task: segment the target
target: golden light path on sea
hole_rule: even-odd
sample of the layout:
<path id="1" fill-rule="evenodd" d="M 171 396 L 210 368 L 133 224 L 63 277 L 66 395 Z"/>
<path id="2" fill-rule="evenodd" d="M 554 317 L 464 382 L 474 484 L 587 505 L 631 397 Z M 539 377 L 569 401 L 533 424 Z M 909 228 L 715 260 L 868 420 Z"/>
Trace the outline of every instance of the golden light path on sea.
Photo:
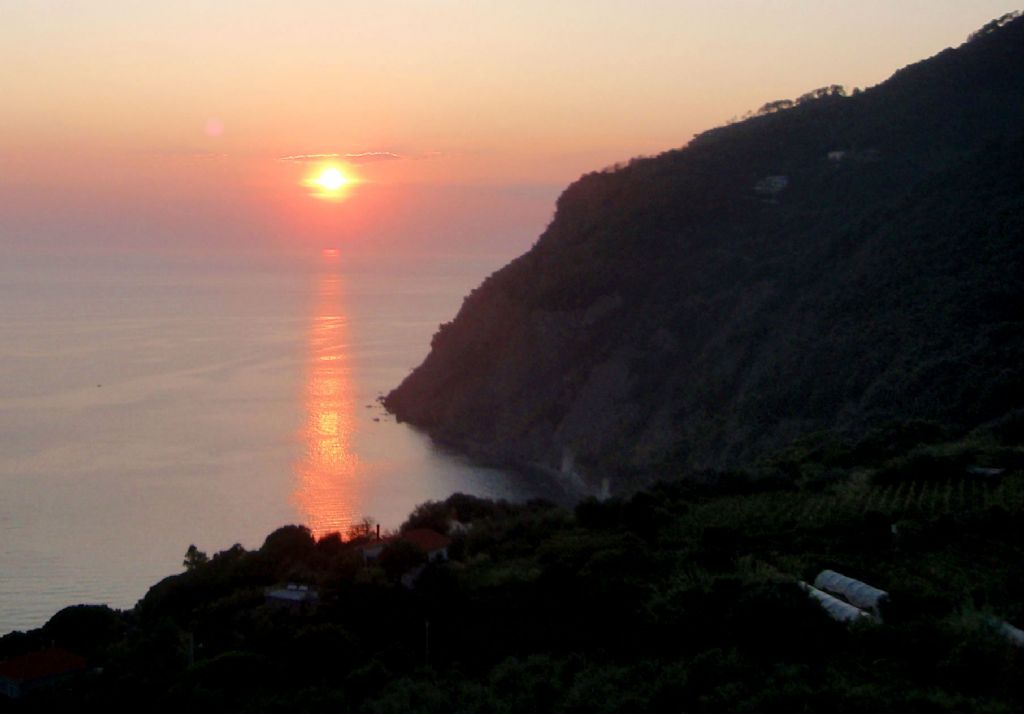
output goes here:
<path id="1" fill-rule="evenodd" d="M 305 422 L 300 436 L 304 453 L 294 467 L 297 483 L 293 498 L 307 525 L 317 538 L 332 532 L 344 532 L 354 521 L 356 504 L 360 503 L 360 460 L 351 447 L 355 420 L 355 400 L 348 353 L 348 318 L 345 312 L 343 278 L 334 270 L 320 276 L 309 333 L 307 365 L 304 388 Z M 337 257 L 324 253 L 327 261 Z"/>

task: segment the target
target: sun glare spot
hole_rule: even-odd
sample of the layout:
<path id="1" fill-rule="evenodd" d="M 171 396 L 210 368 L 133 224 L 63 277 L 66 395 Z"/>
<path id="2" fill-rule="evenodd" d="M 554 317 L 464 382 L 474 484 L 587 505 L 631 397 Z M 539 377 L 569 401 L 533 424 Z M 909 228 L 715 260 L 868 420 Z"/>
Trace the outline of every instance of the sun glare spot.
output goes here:
<path id="1" fill-rule="evenodd" d="M 338 169 L 332 168 L 327 168 L 316 179 L 316 183 L 323 188 L 327 190 L 336 190 L 349 183 L 346 178 Z"/>
<path id="2" fill-rule="evenodd" d="M 312 194 L 316 197 L 331 200 L 342 200 L 346 195 L 348 189 L 356 181 L 337 166 L 323 167 L 316 173 L 306 178 L 303 183 L 312 190 Z"/>

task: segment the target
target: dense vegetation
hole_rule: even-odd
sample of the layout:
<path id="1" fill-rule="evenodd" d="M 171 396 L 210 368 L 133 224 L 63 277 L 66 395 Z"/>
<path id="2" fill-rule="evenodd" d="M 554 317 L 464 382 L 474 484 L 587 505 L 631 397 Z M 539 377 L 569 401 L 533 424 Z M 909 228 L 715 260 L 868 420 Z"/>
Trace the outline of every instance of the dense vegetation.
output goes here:
<path id="1" fill-rule="evenodd" d="M 529 252 L 493 275 L 468 296 L 455 321 L 441 326 L 426 360 L 385 402 L 400 417 L 461 448 L 501 460 L 534 463 L 555 471 L 570 463 L 595 482 L 606 477 L 625 490 L 673 465 L 683 468 L 737 468 L 813 434 L 857 440 L 882 421 L 934 420 L 961 434 L 1024 406 L 1024 171 L 1024 19 L 1008 17 L 990 24 L 963 46 L 901 70 L 880 86 L 851 93 L 829 86 L 791 102 L 772 102 L 750 119 L 701 134 L 684 148 L 584 176 L 562 194 L 552 223 Z"/>
<path id="2" fill-rule="evenodd" d="M 315 539 L 301 526 L 279 528 L 255 552 L 236 547 L 207 558 L 195 547 L 186 554 L 187 571 L 156 584 L 132 612 L 85 606 L 64 609 L 40 630 L 0 638 L 0 659 L 54 643 L 83 654 L 102 670 L 25 701 L 20 711 L 71 711 L 133 707 L 144 711 L 521 712 L 727 712 L 802 711 L 869 712 L 1018 712 L 1024 704 L 1023 652 L 996 633 L 997 619 L 1024 625 L 1024 448 L 1024 418 L 948 442 L 925 424 L 878 431 L 849 449 L 793 449 L 773 462 L 785 477 L 752 479 L 744 473 L 720 473 L 662 483 L 627 499 L 582 501 L 572 512 L 540 501 L 516 506 L 460 495 L 418 507 L 402 528 L 433 528 L 451 534 L 450 562 L 429 565 L 410 590 L 399 578 L 423 558 L 397 545 L 385 549 L 378 562 L 364 563 L 357 548 L 368 537 Z M 886 589 L 892 596 L 882 624 L 843 625 L 832 620 L 796 586 L 824 568 L 836 569 Z M 264 588 L 289 581 L 310 584 L 321 594 L 317 608 L 294 612 L 267 602 Z M 969 473 L 976 465 L 1003 470 L 1000 475 Z"/>

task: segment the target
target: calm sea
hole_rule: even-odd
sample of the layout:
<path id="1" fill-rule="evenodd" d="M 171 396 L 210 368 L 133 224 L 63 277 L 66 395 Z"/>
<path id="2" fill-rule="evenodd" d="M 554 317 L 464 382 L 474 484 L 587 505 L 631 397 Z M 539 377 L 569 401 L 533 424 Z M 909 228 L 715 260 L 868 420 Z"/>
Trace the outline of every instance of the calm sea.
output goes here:
<path id="1" fill-rule="evenodd" d="M 178 571 L 189 544 L 211 553 L 238 543 L 256 549 L 271 530 L 288 523 L 306 523 L 318 534 L 340 530 L 368 515 L 387 528 L 397 527 L 416 504 L 458 491 L 515 500 L 536 496 L 560 498 L 548 485 L 473 464 L 435 449 L 428 439 L 389 417 L 376 401 L 424 358 L 437 325 L 453 317 L 464 295 L 504 261 L 497 259 L 394 259 L 350 264 L 343 256 L 326 255 L 289 267 L 176 260 L 28 261 L 0 267 L 0 633 L 42 625 L 58 609 L 75 603 L 105 603 L 118 608 L 131 607 L 153 582 Z"/>

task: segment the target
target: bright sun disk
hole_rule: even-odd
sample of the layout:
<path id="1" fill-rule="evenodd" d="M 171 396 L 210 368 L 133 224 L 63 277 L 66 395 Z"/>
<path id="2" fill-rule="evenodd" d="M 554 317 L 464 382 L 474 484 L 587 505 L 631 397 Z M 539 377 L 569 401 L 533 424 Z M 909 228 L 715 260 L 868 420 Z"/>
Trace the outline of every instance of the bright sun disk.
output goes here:
<path id="1" fill-rule="evenodd" d="M 336 190 L 349 183 L 349 179 L 336 168 L 326 168 L 314 179 L 314 183 L 323 189 L 332 191 Z"/>

